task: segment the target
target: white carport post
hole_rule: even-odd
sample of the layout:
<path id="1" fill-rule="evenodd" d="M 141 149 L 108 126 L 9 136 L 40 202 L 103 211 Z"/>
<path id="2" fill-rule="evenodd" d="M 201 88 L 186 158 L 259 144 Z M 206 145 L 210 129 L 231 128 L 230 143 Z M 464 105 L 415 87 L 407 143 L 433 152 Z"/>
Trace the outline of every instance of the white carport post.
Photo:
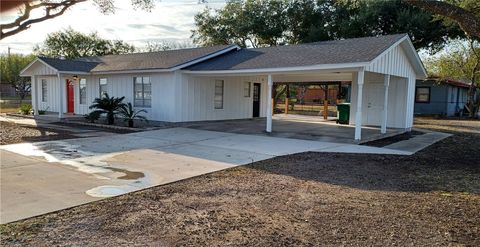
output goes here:
<path id="1" fill-rule="evenodd" d="M 357 87 L 358 85 L 357 92 L 357 106 L 355 118 L 355 140 L 357 141 L 361 140 L 361 136 L 362 118 L 362 105 L 363 95 L 364 75 L 365 75 L 364 68 L 362 68 L 358 71 L 357 76 Z"/>
<path id="2" fill-rule="evenodd" d="M 39 107 L 38 100 L 38 94 L 37 77 L 34 75 L 32 75 L 31 78 L 31 92 L 32 106 L 34 110 L 34 115 L 38 115 L 38 105 Z"/>
<path id="3" fill-rule="evenodd" d="M 268 86 L 268 90 L 267 88 L 268 93 L 267 108 L 266 114 L 267 112 L 266 131 L 266 132 L 271 133 L 272 131 L 272 113 L 273 115 L 272 108 L 272 96 L 273 84 L 272 75 L 270 74 L 268 74 L 268 80 L 267 78 Z"/>
<path id="4" fill-rule="evenodd" d="M 59 101 L 60 99 L 59 106 L 59 110 L 58 115 L 59 119 L 63 119 L 63 115 L 64 109 L 63 110 L 64 97 L 66 89 L 64 91 L 64 83 L 62 83 L 61 76 L 60 72 L 59 74 L 58 72 L 58 78 L 60 90 Z"/>
<path id="5" fill-rule="evenodd" d="M 386 74 L 385 76 L 384 74 L 384 103 L 382 115 L 381 132 L 383 134 L 385 134 L 387 131 L 387 125 L 388 107 L 388 94 L 390 79 L 390 75 Z"/>

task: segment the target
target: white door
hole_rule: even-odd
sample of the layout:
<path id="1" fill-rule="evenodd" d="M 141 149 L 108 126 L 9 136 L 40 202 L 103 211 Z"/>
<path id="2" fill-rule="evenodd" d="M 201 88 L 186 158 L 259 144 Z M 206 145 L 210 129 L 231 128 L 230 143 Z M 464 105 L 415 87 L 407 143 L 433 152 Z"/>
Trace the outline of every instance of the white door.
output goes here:
<path id="1" fill-rule="evenodd" d="M 366 93 L 367 95 L 366 99 L 367 111 L 365 122 L 366 125 L 381 126 L 381 119 L 383 108 L 384 88 L 383 84 L 370 84 Z"/>

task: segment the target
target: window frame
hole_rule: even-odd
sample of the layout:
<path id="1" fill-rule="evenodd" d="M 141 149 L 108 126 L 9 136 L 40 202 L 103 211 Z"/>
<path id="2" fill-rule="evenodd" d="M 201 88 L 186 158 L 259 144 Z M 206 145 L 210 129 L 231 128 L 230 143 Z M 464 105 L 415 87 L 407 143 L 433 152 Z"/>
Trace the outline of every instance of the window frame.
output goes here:
<path id="1" fill-rule="evenodd" d="M 45 79 L 41 79 L 41 98 L 42 102 L 47 102 L 48 98 L 48 87 L 47 80 Z"/>
<path id="2" fill-rule="evenodd" d="M 152 88 L 151 77 L 147 76 L 135 76 L 137 77 L 133 77 L 133 95 L 134 107 L 145 108 L 151 108 L 152 104 Z M 137 78 L 141 78 L 141 88 L 141 92 L 142 96 L 141 98 L 137 98 L 137 91 L 136 87 L 137 83 L 136 82 Z M 150 98 L 146 99 L 145 96 L 145 85 L 147 85 L 148 84 L 150 86 L 150 90 L 148 91 L 150 94 Z M 145 82 L 145 78 L 148 78 L 148 83 L 146 83 Z M 138 101 L 142 101 L 142 104 L 137 104 Z M 148 105 L 144 102 L 149 101 Z"/>
<path id="3" fill-rule="evenodd" d="M 214 82 L 214 99 L 213 97 L 214 110 L 223 110 L 224 108 L 224 103 L 225 85 L 225 80 L 221 79 L 215 79 Z M 221 95 L 217 95 L 217 82 L 219 82 L 219 80 L 222 84 L 221 88 L 222 90 Z M 219 101 L 215 98 L 218 96 L 221 96 L 221 101 Z M 217 107 L 217 102 L 221 102 L 221 106 L 219 107 Z"/>
<path id="4" fill-rule="evenodd" d="M 252 82 L 248 81 L 245 81 L 244 84 L 244 96 L 245 98 L 249 98 L 251 97 L 251 93 L 252 87 L 251 88 Z"/>
<path id="5" fill-rule="evenodd" d="M 84 105 L 87 104 L 87 82 L 86 78 L 80 78 L 79 81 L 79 103 L 80 105 Z M 83 95 L 82 93 L 82 86 L 84 87 Z M 83 86 L 82 84 L 82 80 L 84 83 L 84 85 Z"/>
<path id="6" fill-rule="evenodd" d="M 425 86 L 418 86 L 420 87 L 416 87 L 415 92 L 415 103 L 423 103 L 427 104 L 430 103 L 431 97 L 431 87 Z M 428 99 L 426 100 L 419 100 L 418 97 L 419 89 L 428 89 Z"/>
<path id="7" fill-rule="evenodd" d="M 102 92 L 109 94 L 108 93 L 108 79 L 106 78 L 99 78 L 99 94 L 100 98 L 101 98 L 105 96 Z M 102 80 L 105 80 L 105 84 L 103 84 L 106 87 L 104 91 L 102 91 L 102 84 Z"/>

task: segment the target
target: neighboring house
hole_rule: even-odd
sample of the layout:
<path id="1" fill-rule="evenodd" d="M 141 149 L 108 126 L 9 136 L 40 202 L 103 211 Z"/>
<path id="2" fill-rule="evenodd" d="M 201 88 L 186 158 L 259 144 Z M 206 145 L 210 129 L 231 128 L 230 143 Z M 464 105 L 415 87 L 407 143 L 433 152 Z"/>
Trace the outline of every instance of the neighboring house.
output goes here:
<path id="1" fill-rule="evenodd" d="M 416 84 L 414 114 L 454 116 L 457 115 L 463 110 L 468 98 L 469 84 L 460 81 L 448 80 L 441 81 L 437 79 L 427 79 L 425 80 L 418 80 Z"/>
<path id="2" fill-rule="evenodd" d="M 133 102 L 136 108 L 148 110 L 147 116 L 150 120 L 175 122 L 210 120 L 241 119 L 256 117 L 267 117 L 266 132 L 272 132 L 272 101 L 270 100 L 274 83 L 297 82 L 348 81 L 352 83 L 350 124 L 355 124 L 355 139 L 360 140 L 362 125 L 382 126 L 382 133 L 386 132 L 386 127 L 411 129 L 413 121 L 413 109 L 415 86 L 415 80 L 426 78 L 425 70 L 408 36 L 403 34 L 320 42 L 307 44 L 251 49 L 243 49 L 235 45 L 216 46 L 156 52 L 81 58 L 74 60 L 53 59 L 39 57 L 22 71 L 21 76 L 32 76 L 34 109 L 48 109 L 57 113 L 60 119 L 65 113 L 86 114 L 92 101 L 104 91 L 113 96 L 125 96 L 127 102 Z"/>
<path id="3" fill-rule="evenodd" d="M 325 89 L 318 86 L 316 87 L 307 87 L 303 92 L 301 87 L 297 89 L 295 98 L 297 99 L 297 103 L 300 103 L 301 98 L 305 104 L 314 103 L 323 103 L 325 96 Z M 335 102 L 338 98 L 338 94 L 339 88 L 338 84 L 336 85 L 329 85 L 328 90 L 328 98 L 329 102 Z M 350 86 L 350 82 L 344 82 L 340 85 L 347 94 L 346 96 L 348 100 L 348 93 Z"/>

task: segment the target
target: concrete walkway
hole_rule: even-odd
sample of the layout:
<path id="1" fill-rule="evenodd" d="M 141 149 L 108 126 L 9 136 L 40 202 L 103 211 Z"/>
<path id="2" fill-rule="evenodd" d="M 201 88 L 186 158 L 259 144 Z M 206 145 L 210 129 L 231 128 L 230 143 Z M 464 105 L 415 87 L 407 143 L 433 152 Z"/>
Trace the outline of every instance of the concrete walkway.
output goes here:
<path id="1" fill-rule="evenodd" d="M 114 196 L 149 187 L 172 182 L 236 166 L 267 159 L 277 156 L 309 151 L 328 152 L 371 153 L 407 155 L 412 153 L 396 150 L 338 143 L 292 139 L 254 135 L 248 135 L 183 128 L 172 128 L 127 134 L 33 143 L 24 143 L 0 146 L 1 162 L 0 170 L 1 174 L 1 224 L 78 205 L 110 196 Z"/>

